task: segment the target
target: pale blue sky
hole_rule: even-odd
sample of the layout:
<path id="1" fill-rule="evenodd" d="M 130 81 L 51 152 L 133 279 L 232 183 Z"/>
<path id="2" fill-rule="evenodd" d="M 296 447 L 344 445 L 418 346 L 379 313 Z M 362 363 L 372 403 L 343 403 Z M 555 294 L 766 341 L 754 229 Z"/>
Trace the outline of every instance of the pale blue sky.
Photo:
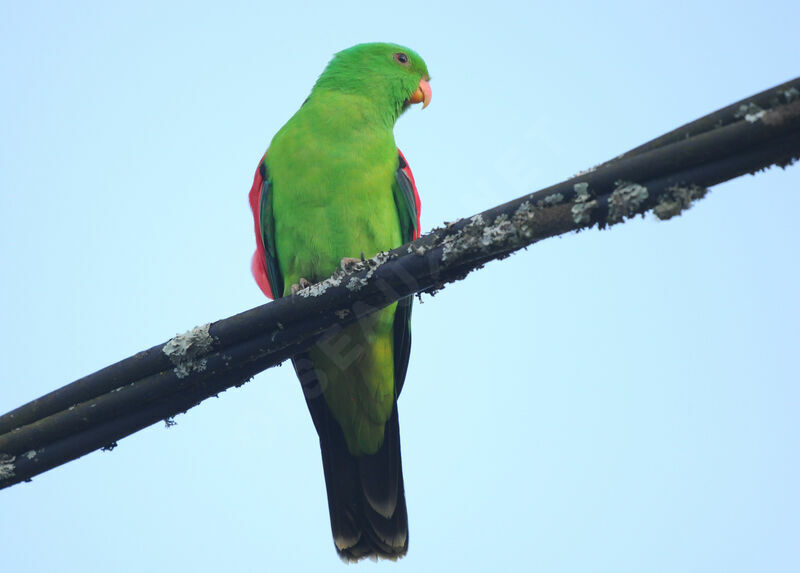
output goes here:
<path id="1" fill-rule="evenodd" d="M 761 7 L 747 2 L 589 3 L 310 3 L 78 3 L 0 2 L 0 259 L 3 269 L 0 311 L 0 412 L 192 327 L 265 302 L 248 271 L 254 241 L 246 198 L 254 168 L 273 134 L 298 107 L 333 52 L 359 42 L 381 40 L 407 44 L 425 57 L 432 76 L 433 103 L 400 118 L 395 134 L 416 175 L 423 202 L 424 230 L 562 180 L 715 109 L 799 75 L 796 26 L 800 7 L 788 0 Z M 399 407 L 410 526 L 410 554 L 398 564 L 359 564 L 401 571 L 682 572 L 800 571 L 800 433 L 797 358 L 800 347 L 800 278 L 797 261 L 800 168 L 794 166 L 721 185 L 683 217 L 662 224 L 652 218 L 548 241 L 487 268 L 416 306 L 411 364 Z M 275 368 L 177 418 L 177 427 L 155 426 L 122 441 L 114 453 L 96 453 L 0 493 L 0 563 L 7 572 L 313 571 L 342 570 L 331 540 L 317 438 L 291 367 Z"/>

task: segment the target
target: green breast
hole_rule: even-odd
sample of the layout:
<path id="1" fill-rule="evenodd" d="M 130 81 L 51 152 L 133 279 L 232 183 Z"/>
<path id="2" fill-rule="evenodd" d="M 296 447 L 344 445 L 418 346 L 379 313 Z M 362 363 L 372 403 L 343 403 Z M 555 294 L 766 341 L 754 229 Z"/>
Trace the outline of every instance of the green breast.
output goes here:
<path id="1" fill-rule="evenodd" d="M 273 139 L 267 154 L 267 165 L 272 181 L 276 247 L 279 267 L 284 278 L 284 295 L 288 295 L 292 285 L 302 277 L 314 283 L 328 277 L 338 268 L 343 257 L 369 257 L 402 244 L 400 223 L 393 193 L 397 160 L 397 150 L 391 128 L 370 112 L 368 101 L 353 95 L 326 93 L 313 95 Z M 383 430 L 394 402 L 393 343 L 394 304 L 344 331 L 313 349 L 310 354 L 323 387 L 326 401 L 343 429 L 350 451 L 355 455 L 376 452 L 383 440 Z"/>
<path id="2" fill-rule="evenodd" d="M 276 249 L 286 291 L 302 277 L 313 282 L 327 277 L 337 269 L 342 257 L 372 256 L 380 250 L 387 250 L 401 244 L 400 226 L 392 190 L 397 162 L 397 152 L 391 128 L 372 123 L 359 107 L 359 98 L 351 95 L 331 95 L 325 98 L 311 98 L 275 136 L 267 154 L 267 164 L 273 183 Z"/>

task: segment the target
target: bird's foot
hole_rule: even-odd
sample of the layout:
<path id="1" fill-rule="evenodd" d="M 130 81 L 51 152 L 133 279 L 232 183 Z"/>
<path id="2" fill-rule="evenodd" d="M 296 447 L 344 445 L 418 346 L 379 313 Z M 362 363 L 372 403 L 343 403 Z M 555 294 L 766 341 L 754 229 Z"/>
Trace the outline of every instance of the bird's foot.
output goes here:
<path id="1" fill-rule="evenodd" d="M 346 272 L 351 272 L 357 269 L 357 265 L 364 261 L 364 257 L 362 252 L 362 257 L 361 259 L 349 257 L 345 257 L 341 259 L 340 265 L 342 270 Z"/>
<path id="2" fill-rule="evenodd" d="M 300 278 L 298 283 L 291 284 L 291 292 L 293 296 L 299 291 L 312 285 L 308 280 L 304 278 Z"/>

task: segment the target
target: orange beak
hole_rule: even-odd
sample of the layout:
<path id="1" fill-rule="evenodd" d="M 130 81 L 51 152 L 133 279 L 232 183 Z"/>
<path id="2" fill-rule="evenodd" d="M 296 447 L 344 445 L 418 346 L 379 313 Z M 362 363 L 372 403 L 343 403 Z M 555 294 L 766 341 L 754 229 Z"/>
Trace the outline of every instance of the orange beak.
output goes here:
<path id="1" fill-rule="evenodd" d="M 413 104 L 418 103 L 423 103 L 423 109 L 428 106 L 432 98 L 432 91 L 429 83 L 423 77 L 420 81 L 417 89 L 409 99 L 409 102 Z"/>

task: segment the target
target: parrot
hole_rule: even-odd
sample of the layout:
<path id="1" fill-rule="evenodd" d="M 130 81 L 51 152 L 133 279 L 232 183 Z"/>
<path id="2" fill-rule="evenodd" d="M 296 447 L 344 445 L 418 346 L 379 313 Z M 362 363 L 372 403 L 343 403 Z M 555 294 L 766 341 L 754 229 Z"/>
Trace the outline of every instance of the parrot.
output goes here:
<path id="1" fill-rule="evenodd" d="M 357 261 L 400 246 L 420 236 L 420 199 L 410 167 L 394 141 L 394 122 L 413 104 L 429 105 L 432 95 L 426 62 L 411 49 L 392 43 L 363 43 L 334 54 L 299 109 L 273 137 L 256 170 L 249 200 L 255 223 L 256 249 L 250 265 L 257 284 L 268 298 L 292 296 Z M 292 358 L 319 439 L 333 540 L 338 556 L 347 563 L 365 558 L 397 560 L 408 551 L 408 523 L 401 460 L 397 399 L 403 387 L 409 361 L 412 297 L 408 296 L 345 327 Z"/>

